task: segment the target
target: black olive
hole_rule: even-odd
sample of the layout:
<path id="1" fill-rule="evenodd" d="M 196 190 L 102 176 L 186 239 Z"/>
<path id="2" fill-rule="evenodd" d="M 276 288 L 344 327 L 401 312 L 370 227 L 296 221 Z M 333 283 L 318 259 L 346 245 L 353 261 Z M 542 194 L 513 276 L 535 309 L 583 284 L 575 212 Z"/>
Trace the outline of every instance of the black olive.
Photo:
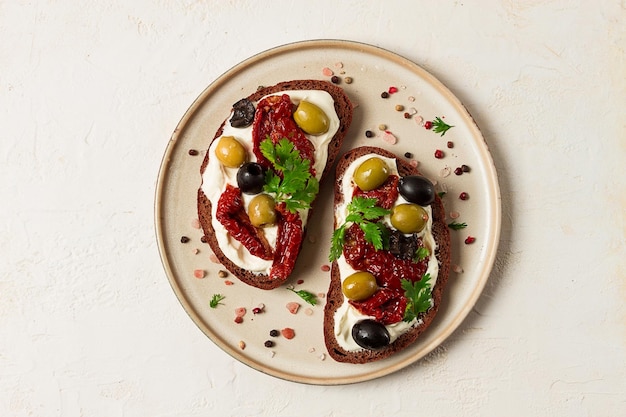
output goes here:
<path id="1" fill-rule="evenodd" d="M 405 260 L 412 260 L 419 245 L 417 234 L 412 234 L 407 236 L 398 230 L 395 229 L 390 232 L 389 241 L 389 251 L 397 258 Z"/>
<path id="2" fill-rule="evenodd" d="M 390 344 L 390 337 L 389 333 L 383 324 L 370 319 L 366 319 L 356 323 L 352 329 L 352 337 L 358 345 L 366 349 L 374 350 L 382 348 Z"/>
<path id="3" fill-rule="evenodd" d="M 254 106 L 251 101 L 244 97 L 233 105 L 233 115 L 230 120 L 230 124 L 234 127 L 239 128 L 243 128 L 251 125 L 254 119 L 255 110 Z"/>
<path id="4" fill-rule="evenodd" d="M 237 183 L 242 192 L 246 194 L 257 194 L 262 191 L 265 183 L 265 170 L 260 164 L 253 162 L 247 162 L 240 167 L 237 173 Z"/>
<path id="5" fill-rule="evenodd" d="M 424 206 L 430 205 L 435 199 L 435 188 L 431 181 L 424 177 L 420 176 L 406 176 L 399 179 L 398 190 L 401 196 L 405 198 L 409 202 Z"/>

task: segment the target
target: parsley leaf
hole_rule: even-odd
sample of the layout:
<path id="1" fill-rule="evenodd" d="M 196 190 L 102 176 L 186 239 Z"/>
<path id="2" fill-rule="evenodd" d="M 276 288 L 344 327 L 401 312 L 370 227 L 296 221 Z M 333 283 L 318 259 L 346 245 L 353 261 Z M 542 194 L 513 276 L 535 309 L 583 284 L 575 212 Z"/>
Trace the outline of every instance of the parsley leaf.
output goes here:
<path id="1" fill-rule="evenodd" d="M 216 308 L 225 297 L 226 296 L 224 296 L 220 294 L 214 294 L 209 304 L 211 308 Z"/>
<path id="2" fill-rule="evenodd" d="M 441 136 L 445 136 L 446 131 L 455 126 L 451 126 L 445 123 L 440 117 L 436 117 L 434 121 L 433 122 L 433 131 L 436 133 L 441 133 Z"/>
<path id="3" fill-rule="evenodd" d="M 425 247 L 420 247 L 415 253 L 414 259 L 412 259 L 416 262 L 419 262 L 425 259 L 429 256 L 430 256 L 430 251 Z"/>
<path id="4" fill-rule="evenodd" d="M 468 226 L 467 225 L 466 223 L 461 223 L 453 222 L 448 224 L 448 227 L 454 230 L 459 230 L 463 229 Z"/>
<path id="5" fill-rule="evenodd" d="M 345 222 L 337 229 L 333 233 L 331 240 L 331 247 L 329 257 L 330 263 L 341 256 L 345 238 L 347 223 L 357 223 L 364 233 L 365 240 L 374 246 L 376 250 L 384 249 L 387 238 L 388 231 L 385 225 L 380 222 L 371 222 L 392 212 L 376 205 L 377 200 L 374 198 L 369 198 L 358 196 L 353 199 L 347 206 L 348 213 Z"/>
<path id="6" fill-rule="evenodd" d="M 405 291 L 405 295 L 408 299 L 408 303 L 404 315 L 403 321 L 409 322 L 416 318 L 420 313 L 425 312 L 432 307 L 431 297 L 432 289 L 430 283 L 430 274 L 426 273 L 422 278 L 422 279 L 413 283 L 409 280 L 405 279 L 401 279 L 401 286 Z"/>
<path id="7" fill-rule="evenodd" d="M 261 152 L 272 164 L 275 169 L 266 171 L 264 191 L 275 195 L 275 202 L 284 202 L 286 209 L 293 213 L 300 209 L 309 209 L 319 190 L 319 182 L 310 172 L 310 161 L 302 158 L 292 142 L 285 138 L 282 139 L 275 145 L 269 137 L 260 143 Z M 283 177 L 279 176 L 277 172 L 281 172 Z"/>
<path id="8" fill-rule="evenodd" d="M 330 250 L 329 259 L 331 262 L 337 259 L 341 256 L 342 252 L 343 244 L 345 238 L 346 228 L 346 223 L 345 223 L 334 231 L 331 238 L 331 246 Z"/>
<path id="9" fill-rule="evenodd" d="M 300 290 L 296 291 L 293 287 L 289 286 L 287 289 L 293 292 L 303 299 L 304 301 L 313 306 L 317 304 L 317 300 L 315 295 L 305 290 Z"/>

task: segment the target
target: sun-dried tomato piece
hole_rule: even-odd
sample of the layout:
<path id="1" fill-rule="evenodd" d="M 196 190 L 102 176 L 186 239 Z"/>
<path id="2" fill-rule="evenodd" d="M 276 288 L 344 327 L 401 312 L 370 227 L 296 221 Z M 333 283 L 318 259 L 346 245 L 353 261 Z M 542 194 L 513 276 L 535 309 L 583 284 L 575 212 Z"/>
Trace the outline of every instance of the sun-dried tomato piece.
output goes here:
<path id="1" fill-rule="evenodd" d="M 428 263 L 427 259 L 415 262 L 411 259 L 400 259 L 390 252 L 385 250 L 376 250 L 373 245 L 365 241 L 364 234 L 358 225 L 353 224 L 346 231 L 343 253 L 347 263 L 355 270 L 369 272 L 375 276 L 379 289 L 374 295 L 366 300 L 358 302 L 351 302 L 351 304 L 364 314 L 373 316 L 382 323 L 389 324 L 397 322 L 403 319 L 407 303 L 401 284 L 401 279 L 407 279 L 414 282 L 420 279 L 427 270 Z M 418 239 L 418 246 L 422 245 L 421 239 Z"/>
<path id="2" fill-rule="evenodd" d="M 253 152 L 257 158 L 257 162 L 266 168 L 271 168 L 271 164 L 262 154 L 259 147 L 260 143 L 268 137 L 271 139 L 274 144 L 278 143 L 281 139 L 286 138 L 292 142 L 302 158 L 311 162 L 310 169 L 312 176 L 316 175 L 313 166 L 315 160 L 314 156 L 315 148 L 295 122 L 293 118 L 293 104 L 288 94 L 282 95 L 270 96 L 260 101 L 257 105 L 257 110 L 254 118 L 252 135 L 253 141 Z"/>
<path id="3" fill-rule="evenodd" d="M 240 189 L 228 184 L 225 190 L 219 198 L 216 213 L 216 218 L 224 227 L 229 234 L 243 245 L 253 255 L 266 260 L 272 260 L 274 256 L 272 249 L 262 233 L 250 223 L 250 220 L 244 208 Z"/>
<path id="4" fill-rule="evenodd" d="M 284 203 L 280 203 L 275 207 L 279 214 L 277 239 L 273 264 L 269 276 L 273 279 L 285 279 L 292 271 L 295 265 L 295 261 L 302 242 L 304 231 L 303 233 L 302 221 L 297 213 L 289 212 L 286 208 Z"/>
<path id="5" fill-rule="evenodd" d="M 359 196 L 367 198 L 377 198 L 377 205 L 387 209 L 391 209 L 398 197 L 398 187 L 399 177 L 395 175 L 390 175 L 384 183 L 379 187 L 373 190 L 367 191 L 363 191 L 357 185 L 354 189 L 353 198 Z"/>
<path id="6" fill-rule="evenodd" d="M 364 301 L 350 301 L 350 304 L 362 313 L 374 317 L 376 321 L 386 325 L 396 323 L 403 319 L 406 308 L 408 302 L 402 290 L 387 288 L 380 288 L 370 297 Z"/>

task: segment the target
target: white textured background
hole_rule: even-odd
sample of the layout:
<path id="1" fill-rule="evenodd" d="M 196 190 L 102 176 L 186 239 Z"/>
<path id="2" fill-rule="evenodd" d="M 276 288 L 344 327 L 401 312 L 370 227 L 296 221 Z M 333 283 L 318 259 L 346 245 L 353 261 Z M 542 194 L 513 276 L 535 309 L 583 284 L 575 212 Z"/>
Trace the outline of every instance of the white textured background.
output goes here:
<path id="1" fill-rule="evenodd" d="M 622 1 L 315 1 L 40 1 L 0 0 L 0 416 L 329 416 L 626 416 L 626 3 Z M 162 156 L 170 135 L 187 108 L 205 87 L 227 69 L 251 55 L 288 42 L 321 38 L 357 40 L 386 48 L 418 62 L 447 85 L 469 107 L 489 144 L 499 173 L 503 202 L 503 232 L 496 264 L 485 291 L 469 317 L 445 343 L 419 363 L 388 377 L 355 385 L 332 387 L 299 385 L 263 375 L 229 358 L 197 329 L 177 301 L 160 263 L 153 226 L 154 188 Z"/>

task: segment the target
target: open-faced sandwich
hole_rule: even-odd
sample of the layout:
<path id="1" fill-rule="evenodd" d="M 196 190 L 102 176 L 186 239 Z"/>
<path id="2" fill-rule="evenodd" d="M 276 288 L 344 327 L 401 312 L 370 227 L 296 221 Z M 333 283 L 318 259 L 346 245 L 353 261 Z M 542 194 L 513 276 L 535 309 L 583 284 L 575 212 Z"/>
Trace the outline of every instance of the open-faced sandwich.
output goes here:
<path id="1" fill-rule="evenodd" d="M 202 183 L 198 191 L 198 214 L 205 238 L 221 263 L 240 280 L 252 286 L 263 289 L 273 289 L 285 282 L 293 269 L 302 243 L 306 225 L 318 191 L 319 182 L 330 170 L 351 122 L 353 107 L 349 99 L 341 88 L 329 82 L 317 80 L 294 80 L 261 89 L 234 104 L 230 114 L 213 137 L 201 167 Z"/>
<path id="2" fill-rule="evenodd" d="M 372 147 L 363 147 L 350 150 L 338 162 L 335 189 L 335 230 L 332 237 L 330 258 L 332 262 L 330 283 L 324 317 L 324 336 L 329 355 L 339 362 L 362 363 L 383 359 L 410 346 L 431 323 L 439 308 L 448 277 L 450 262 L 450 235 L 446 225 L 443 205 L 431 182 L 406 161 L 383 149 Z"/>

